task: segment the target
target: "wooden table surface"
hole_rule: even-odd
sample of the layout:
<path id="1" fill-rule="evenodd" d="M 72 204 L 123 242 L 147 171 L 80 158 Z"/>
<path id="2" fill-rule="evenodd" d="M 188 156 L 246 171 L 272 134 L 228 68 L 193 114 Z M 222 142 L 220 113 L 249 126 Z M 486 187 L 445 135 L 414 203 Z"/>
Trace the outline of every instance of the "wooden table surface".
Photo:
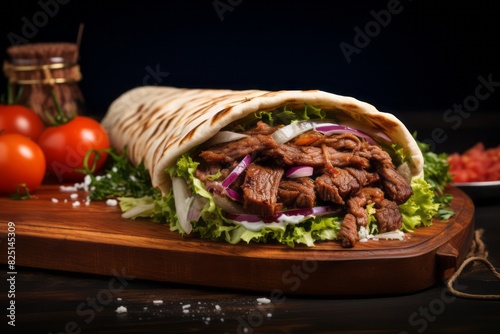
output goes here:
<path id="1" fill-rule="evenodd" d="M 500 328 L 500 300 L 492 301 L 464 299 L 449 295 L 444 282 L 416 293 L 402 295 L 347 298 L 313 297 L 300 297 L 277 292 L 260 293 L 147 281 L 134 278 L 118 268 L 110 271 L 109 276 L 100 276 L 18 267 L 15 279 L 15 298 L 8 298 L 15 301 L 15 327 L 8 325 L 9 313 L 6 296 L 10 286 L 5 284 L 9 267 L 2 265 L 2 278 L 1 307 L 3 313 L 1 328 L 6 328 L 8 333 L 176 333 L 197 332 L 220 333 L 414 333 L 498 333 Z M 488 257 L 495 267 L 500 268 L 500 204 L 476 203 L 475 228 L 486 229 L 483 238 L 489 253 Z M 463 274 L 457 285 L 469 292 L 500 294 L 500 283 L 480 265 L 476 270 Z M 303 272 L 297 272 L 297 280 L 307 279 Z M 116 312 L 122 305 L 128 312 L 120 313 Z M 335 284 L 334 276 L 328 284 Z"/>

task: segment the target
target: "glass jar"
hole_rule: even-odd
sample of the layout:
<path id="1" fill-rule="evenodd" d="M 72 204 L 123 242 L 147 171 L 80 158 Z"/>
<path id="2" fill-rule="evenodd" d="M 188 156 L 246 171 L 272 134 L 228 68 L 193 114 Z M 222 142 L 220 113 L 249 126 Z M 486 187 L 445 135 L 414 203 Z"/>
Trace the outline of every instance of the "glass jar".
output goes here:
<path id="1" fill-rule="evenodd" d="M 76 44 L 66 43 L 37 43 L 11 47 L 6 50 L 11 59 L 4 62 L 3 71 L 14 91 L 20 93 L 20 98 L 17 103 L 25 105 L 36 112 L 47 124 L 63 115 L 68 118 L 84 113 L 84 99 L 78 84 L 82 77 L 77 60 L 78 54 Z"/>

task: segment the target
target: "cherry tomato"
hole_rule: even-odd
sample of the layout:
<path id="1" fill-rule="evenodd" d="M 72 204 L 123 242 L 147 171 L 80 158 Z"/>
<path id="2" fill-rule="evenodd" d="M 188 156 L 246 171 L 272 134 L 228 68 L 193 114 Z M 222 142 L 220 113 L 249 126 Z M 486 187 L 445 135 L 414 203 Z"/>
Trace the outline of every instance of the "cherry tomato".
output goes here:
<path id="1" fill-rule="evenodd" d="M 45 127 L 39 116 L 33 111 L 21 105 L 0 105 L 0 132 L 5 134 L 12 133 L 17 133 L 26 136 L 35 141 L 37 141 Z"/>
<path id="2" fill-rule="evenodd" d="M 4 134 L 0 136 L 0 193 L 5 194 L 11 194 L 16 192 L 16 188 L 22 184 L 25 184 L 29 191 L 34 191 L 39 187 L 44 177 L 46 169 L 46 163 L 42 149 L 32 140 L 20 134 Z"/>
<path id="3" fill-rule="evenodd" d="M 96 150 L 107 149 L 110 147 L 109 138 L 106 132 L 99 122 L 91 118 L 84 116 L 77 116 L 67 123 L 60 125 L 48 127 L 43 131 L 38 141 L 38 143 L 44 152 L 49 173 L 57 178 L 59 182 L 66 181 L 82 181 L 85 174 L 75 171 L 75 169 L 83 169 L 85 156 L 89 150 Z M 95 171 L 99 170 L 105 162 L 108 154 L 102 153 L 96 163 Z M 92 153 L 88 161 L 88 167 L 94 165 L 95 153 Z"/>

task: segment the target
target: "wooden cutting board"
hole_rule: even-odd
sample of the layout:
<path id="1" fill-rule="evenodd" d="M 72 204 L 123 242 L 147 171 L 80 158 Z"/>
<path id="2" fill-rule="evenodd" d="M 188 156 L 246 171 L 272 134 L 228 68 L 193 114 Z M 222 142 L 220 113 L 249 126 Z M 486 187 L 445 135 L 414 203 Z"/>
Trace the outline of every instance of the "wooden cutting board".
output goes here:
<path id="1" fill-rule="evenodd" d="M 1 263 L 7 263 L 7 234 L 9 221 L 15 223 L 15 268 L 22 266 L 113 276 L 119 274 L 140 279 L 288 294 L 343 296 L 378 295 L 412 293 L 429 287 L 444 279 L 448 279 L 464 259 L 472 243 L 474 208 L 472 201 L 459 189 L 452 187 L 448 191 L 455 196 L 451 204 L 456 214 L 448 222 L 434 221 L 432 226 L 418 229 L 413 233 L 407 233 L 404 240 L 372 240 L 357 244 L 354 248 L 345 249 L 335 242 L 320 243 L 315 247 L 300 246 L 293 248 L 281 245 L 251 244 L 234 245 L 202 239 L 192 236 L 183 238 L 176 232 L 171 232 L 167 226 L 145 220 L 130 220 L 122 218 L 119 207 L 108 206 L 103 202 L 91 202 L 87 207 L 84 203 L 86 192 L 78 192 L 81 205 L 74 207 L 69 193 L 60 191 L 58 185 L 47 185 L 36 191 L 37 198 L 23 201 L 0 197 L 0 231 Z M 51 198 L 57 198 L 59 203 L 52 203 Z"/>

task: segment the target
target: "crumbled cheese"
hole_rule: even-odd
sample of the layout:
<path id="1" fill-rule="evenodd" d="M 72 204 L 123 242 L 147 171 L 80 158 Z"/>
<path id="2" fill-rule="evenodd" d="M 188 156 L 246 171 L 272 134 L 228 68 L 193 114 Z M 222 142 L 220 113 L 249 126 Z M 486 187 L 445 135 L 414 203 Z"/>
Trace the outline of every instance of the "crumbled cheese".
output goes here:
<path id="1" fill-rule="evenodd" d="M 119 172 L 118 171 L 117 167 L 113 166 L 112 169 L 113 172 L 115 173 Z"/>
<path id="2" fill-rule="evenodd" d="M 90 175 L 86 175 L 84 178 L 84 183 L 83 181 L 84 186 L 88 186 L 87 187 L 91 184 L 92 180 L 91 176 Z"/>
<path id="3" fill-rule="evenodd" d="M 269 318 L 272 317 L 272 313 L 267 313 L 267 317 Z"/>
<path id="4" fill-rule="evenodd" d="M 153 302 L 155 305 L 159 305 L 163 304 L 163 301 L 161 300 L 153 300 Z"/>
<path id="5" fill-rule="evenodd" d="M 109 206 L 117 206 L 118 202 L 116 199 L 107 199 L 106 201 L 106 205 Z"/>
<path id="6" fill-rule="evenodd" d="M 187 309 L 191 307 L 191 305 L 189 304 L 184 305 L 182 307 L 183 309 Z"/>
<path id="7" fill-rule="evenodd" d="M 363 226 L 361 226 L 358 232 L 358 235 L 360 242 L 365 242 L 374 237 L 370 234 L 367 229 Z"/>
<path id="8" fill-rule="evenodd" d="M 257 298 L 257 302 L 263 304 L 268 304 L 272 301 L 270 299 L 266 298 Z"/>
<path id="9" fill-rule="evenodd" d="M 123 299 L 118 297 L 117 300 L 117 301 L 121 301 Z"/>
<path id="10" fill-rule="evenodd" d="M 215 309 L 218 311 L 222 310 L 220 309 L 222 308 L 218 305 L 215 305 Z"/>
<path id="11" fill-rule="evenodd" d="M 183 309 L 183 313 L 186 314 L 187 314 L 191 311 L 188 309 Z"/>
<path id="12" fill-rule="evenodd" d="M 76 200 L 77 199 L 79 195 L 76 193 L 72 193 L 71 195 L 70 193 L 70 198 L 74 200 Z"/>
<path id="13" fill-rule="evenodd" d="M 53 203 L 57 203 L 60 201 L 56 198 L 51 198 L 51 202 Z"/>
<path id="14" fill-rule="evenodd" d="M 77 188 L 74 186 L 66 186 L 62 185 L 59 187 L 60 191 L 65 192 L 73 192 L 77 191 Z"/>
<path id="15" fill-rule="evenodd" d="M 123 306 L 119 306 L 115 311 L 117 313 L 125 313 L 127 312 L 127 308 Z"/>
<path id="16" fill-rule="evenodd" d="M 134 175 L 130 175 L 129 177 L 131 181 L 136 182 L 137 180 L 137 179 Z"/>
<path id="17" fill-rule="evenodd" d="M 72 206 L 75 207 L 79 207 L 80 206 L 80 202 L 78 201 L 76 201 L 72 203 Z"/>
<path id="18" fill-rule="evenodd" d="M 374 235 L 370 234 L 366 228 L 362 226 L 361 226 L 358 232 L 359 240 L 361 242 L 368 242 L 366 241 L 371 240 L 378 241 L 379 239 L 392 240 L 404 240 L 404 232 L 400 231 L 401 230 L 392 231 Z"/>
<path id="19" fill-rule="evenodd" d="M 379 234 L 378 234 L 375 236 L 379 239 L 396 240 L 404 240 L 404 232 L 403 232 L 399 230 L 395 230 L 397 231 L 392 231 Z"/>

